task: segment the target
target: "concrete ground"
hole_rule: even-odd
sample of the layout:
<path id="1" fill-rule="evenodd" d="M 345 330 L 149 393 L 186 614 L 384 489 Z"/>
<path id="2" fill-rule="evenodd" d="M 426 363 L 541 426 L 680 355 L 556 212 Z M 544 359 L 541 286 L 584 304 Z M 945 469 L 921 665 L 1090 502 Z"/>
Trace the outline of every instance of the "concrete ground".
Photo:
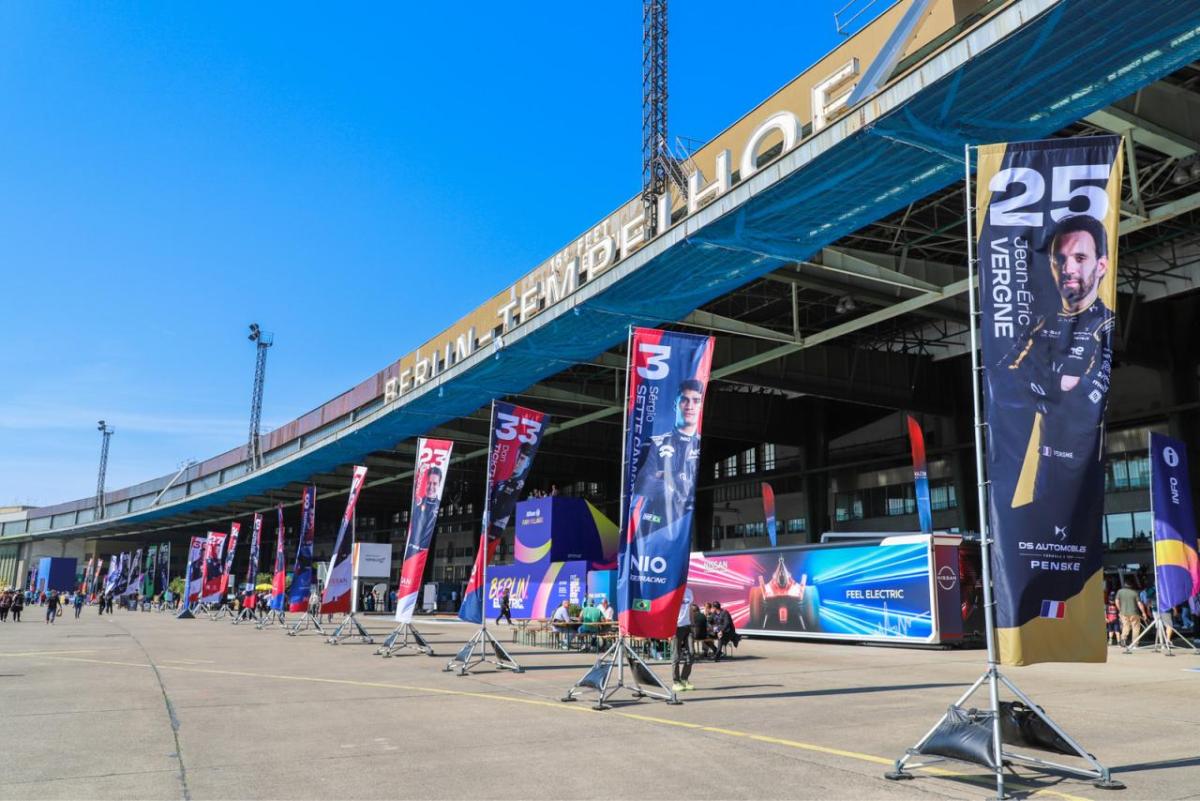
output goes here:
<path id="1" fill-rule="evenodd" d="M 968 765 L 945 763 L 905 783 L 887 782 L 881 775 L 982 671 L 983 653 L 744 640 L 732 661 L 698 663 L 681 707 L 621 696 L 614 709 L 596 713 L 587 702 L 564 704 L 558 700 L 591 664 L 591 657 L 561 651 L 513 647 L 526 672 L 518 676 L 488 668 L 462 678 L 441 668 L 473 629 L 446 621 L 418 620 L 439 656 L 405 655 L 383 660 L 364 644 L 327 645 L 319 635 L 283 636 L 281 630 L 123 611 L 100 618 L 92 608 L 47 627 L 35 606 L 22 624 L 0 623 L 0 798 L 119 798 L 176 799 L 261 798 L 638 798 L 986 798 L 993 789 L 989 774 Z M 1038 665 L 1008 674 L 1129 786 L 1122 793 L 1093 788 L 1089 782 L 1020 769 L 1009 785 L 1016 797 L 1144 799 L 1200 798 L 1200 763 L 1195 695 L 1200 679 L 1200 656 L 1121 655 L 1113 648 L 1108 665 Z M 382 637 L 392 627 L 386 617 L 371 617 L 367 628 Z"/>

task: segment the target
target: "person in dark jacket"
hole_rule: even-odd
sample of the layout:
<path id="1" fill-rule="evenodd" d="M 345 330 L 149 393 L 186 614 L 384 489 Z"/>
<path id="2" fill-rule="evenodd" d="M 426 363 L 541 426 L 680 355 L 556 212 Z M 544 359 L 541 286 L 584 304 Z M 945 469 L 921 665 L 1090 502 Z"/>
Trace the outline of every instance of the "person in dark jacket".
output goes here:
<path id="1" fill-rule="evenodd" d="M 21 614 L 25 604 L 24 596 L 21 592 L 13 593 L 13 596 L 11 606 L 11 611 L 14 622 L 20 622 L 21 618 Z"/>
<path id="2" fill-rule="evenodd" d="M 714 635 L 717 640 L 717 651 L 714 661 L 718 661 L 725 655 L 726 645 L 732 643 L 736 648 L 740 641 L 740 635 L 737 633 L 730 613 L 721 606 L 719 602 L 713 602 L 716 610 L 716 622 L 714 628 Z"/>

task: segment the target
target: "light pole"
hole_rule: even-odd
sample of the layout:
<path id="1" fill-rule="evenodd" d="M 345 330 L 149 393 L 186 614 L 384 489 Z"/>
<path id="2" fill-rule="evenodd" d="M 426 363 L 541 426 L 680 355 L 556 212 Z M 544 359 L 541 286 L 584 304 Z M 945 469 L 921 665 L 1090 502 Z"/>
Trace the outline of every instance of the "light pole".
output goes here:
<path id="1" fill-rule="evenodd" d="M 249 325 L 248 339 L 256 344 L 256 364 L 252 400 L 249 434 L 247 449 L 247 473 L 260 467 L 262 463 L 262 456 L 260 438 L 260 426 L 267 351 L 273 344 L 273 334 L 262 330 L 256 322 Z"/>
<path id="2" fill-rule="evenodd" d="M 94 516 L 96 520 L 103 519 L 105 512 L 104 501 L 106 470 L 109 448 L 109 443 L 113 430 L 101 419 L 98 423 L 98 429 L 102 435 L 102 443 L 98 474 L 96 498 Z"/>

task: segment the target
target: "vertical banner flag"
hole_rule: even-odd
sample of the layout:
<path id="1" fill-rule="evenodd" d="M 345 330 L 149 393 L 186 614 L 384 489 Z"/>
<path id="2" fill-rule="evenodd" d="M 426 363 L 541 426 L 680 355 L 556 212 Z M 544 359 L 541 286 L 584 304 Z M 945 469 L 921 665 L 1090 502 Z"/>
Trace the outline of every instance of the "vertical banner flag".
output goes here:
<path id="1" fill-rule="evenodd" d="M 185 579 L 185 590 L 186 598 L 183 607 L 199 601 L 203 586 L 203 561 L 205 553 L 206 539 L 202 537 L 192 536 L 190 541 Z"/>
<path id="2" fill-rule="evenodd" d="M 158 557 L 157 546 L 148 546 L 147 551 L 143 576 L 143 593 L 147 598 L 152 597 L 157 594 L 157 559 Z"/>
<path id="3" fill-rule="evenodd" d="M 97 562 L 91 576 L 85 593 L 90 596 L 94 596 L 98 594 L 101 586 L 100 577 L 103 573 L 104 561 L 104 557 L 97 557 Z"/>
<path id="4" fill-rule="evenodd" d="M 1191 600 L 1200 590 L 1200 558 L 1197 553 L 1197 533 L 1190 487 L 1186 446 L 1182 441 L 1150 432 L 1151 494 L 1158 612 L 1166 612 Z"/>
<path id="5" fill-rule="evenodd" d="M 114 595 L 119 596 L 123 595 L 128 585 L 130 565 L 130 556 L 128 552 L 122 552 L 120 555 L 120 560 L 118 564 L 113 586 L 112 591 Z"/>
<path id="6" fill-rule="evenodd" d="M 223 577 L 223 570 L 222 553 L 227 534 L 223 532 L 213 532 L 209 531 L 206 539 L 202 564 L 202 584 L 200 602 L 205 603 L 217 603 L 221 597 L 221 581 Z"/>
<path id="7" fill-rule="evenodd" d="M 493 405 L 491 425 L 491 445 L 489 453 L 487 491 L 479 548 L 458 614 L 459 619 L 480 624 L 483 619 L 483 583 L 486 566 L 494 557 L 500 538 L 510 523 L 518 501 L 549 419 L 545 413 L 496 400 Z"/>
<path id="8" fill-rule="evenodd" d="M 143 589 L 143 563 L 142 559 L 143 549 L 139 547 L 135 552 L 128 566 L 125 586 L 121 593 L 123 595 L 138 595 Z"/>
<path id="9" fill-rule="evenodd" d="M 1104 662 L 1106 657 L 1101 521 L 1104 488 L 1103 429 L 1111 369 L 1111 343 L 1116 298 L 1117 232 L 1123 164 L 1120 137 L 1102 136 L 980 146 L 976 201 L 984 390 L 997 633 L 1001 662 L 1007 666 L 1047 662 Z"/>
<path id="10" fill-rule="evenodd" d="M 252 533 L 249 561 L 244 590 L 250 592 L 254 591 L 259 565 L 263 519 L 261 514 L 257 513 L 253 516 Z"/>
<path id="11" fill-rule="evenodd" d="M 920 527 L 920 531 L 928 533 L 933 531 L 932 513 L 923 428 L 912 415 L 906 415 L 907 427 L 912 455 L 916 502 Z"/>
<path id="12" fill-rule="evenodd" d="M 340 523 L 334 549 L 329 564 L 328 576 L 322 595 L 322 611 L 326 613 L 347 613 L 351 611 L 352 589 L 352 561 L 350 557 L 352 549 L 352 537 L 351 532 L 356 504 L 368 470 L 365 466 L 354 466 L 347 504 Z"/>
<path id="13" fill-rule="evenodd" d="M 158 586 L 160 594 L 168 591 L 170 582 L 170 543 L 163 542 L 159 545 L 158 552 L 158 564 L 156 568 L 158 579 Z"/>
<path id="14" fill-rule="evenodd" d="M 762 499 L 768 537 L 772 548 L 777 547 L 777 532 L 775 495 L 773 489 L 769 483 L 763 481 L 762 486 Z"/>
<path id="15" fill-rule="evenodd" d="M 688 573 L 695 488 L 699 460 L 703 403 L 710 375 L 714 338 L 637 327 L 631 333 L 627 381 L 623 529 L 618 560 L 617 607 L 621 631 L 636 637 L 666 638 L 673 636 Z"/>
<path id="16" fill-rule="evenodd" d="M 293 567 L 293 577 L 287 593 L 287 610 L 293 612 L 307 612 L 313 580 L 313 542 L 315 535 L 315 517 L 316 489 L 314 485 L 304 488 L 302 498 L 301 523 L 298 547 Z"/>
<path id="17" fill-rule="evenodd" d="M 421 581 L 436 526 L 447 469 L 453 443 L 448 440 L 419 438 L 418 453 L 413 485 L 412 510 L 409 520 L 408 535 L 397 593 L 397 608 L 395 620 L 402 623 L 410 622 L 413 616 L 421 587 Z"/>
<path id="18" fill-rule="evenodd" d="M 89 582 L 92 569 L 95 561 L 95 557 L 91 557 L 88 561 L 85 568 L 81 584 L 79 588 L 80 592 L 86 593 Z"/>
<path id="19" fill-rule="evenodd" d="M 283 505 L 279 504 L 277 508 L 277 540 L 272 582 L 272 595 L 270 601 L 270 609 L 277 611 L 283 611 L 285 606 L 286 584 L 285 534 Z"/>
<path id="20" fill-rule="evenodd" d="M 226 547 L 224 564 L 220 582 L 220 591 L 221 600 L 224 601 L 232 573 L 232 569 L 235 553 L 240 531 L 240 523 L 232 522 L 231 528 Z"/>

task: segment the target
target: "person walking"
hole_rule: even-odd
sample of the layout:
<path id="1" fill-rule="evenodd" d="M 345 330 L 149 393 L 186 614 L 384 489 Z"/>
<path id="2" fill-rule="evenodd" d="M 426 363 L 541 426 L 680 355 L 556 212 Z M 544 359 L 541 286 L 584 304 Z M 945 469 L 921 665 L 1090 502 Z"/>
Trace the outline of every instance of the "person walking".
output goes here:
<path id="1" fill-rule="evenodd" d="M 672 661 L 673 683 L 672 688 L 674 692 L 693 691 L 694 687 L 689 681 L 693 662 L 690 644 L 690 638 L 692 626 L 692 615 L 693 595 L 690 588 L 685 588 L 683 599 L 677 617 L 677 626 L 675 634 Z"/>
<path id="2" fill-rule="evenodd" d="M 1115 599 L 1117 610 L 1121 623 L 1121 641 L 1126 654 L 1132 653 L 1132 645 L 1141 634 L 1144 613 L 1144 609 L 1131 577 L 1125 577 L 1124 585 L 1116 594 Z"/>
<path id="3" fill-rule="evenodd" d="M 0 592 L 0 623 L 7 622 L 8 614 L 12 604 L 12 593 L 8 591 Z"/>
<path id="4" fill-rule="evenodd" d="M 24 595 L 20 591 L 13 594 L 10 610 L 12 614 L 14 622 L 20 622 L 23 609 L 25 604 Z"/>
<path id="5" fill-rule="evenodd" d="M 45 617 L 45 623 L 53 625 L 59 612 L 59 597 L 57 593 L 52 592 L 46 596 L 45 605 L 46 612 Z"/>
<path id="6" fill-rule="evenodd" d="M 499 612 L 496 621 L 496 625 L 499 625 L 502 618 L 506 618 L 510 626 L 512 625 L 510 596 L 509 592 L 506 588 L 502 593 L 499 604 Z"/>
<path id="7" fill-rule="evenodd" d="M 84 597 L 82 593 L 75 593 L 73 604 L 75 613 L 74 616 L 77 620 L 80 616 L 84 603 Z"/>

